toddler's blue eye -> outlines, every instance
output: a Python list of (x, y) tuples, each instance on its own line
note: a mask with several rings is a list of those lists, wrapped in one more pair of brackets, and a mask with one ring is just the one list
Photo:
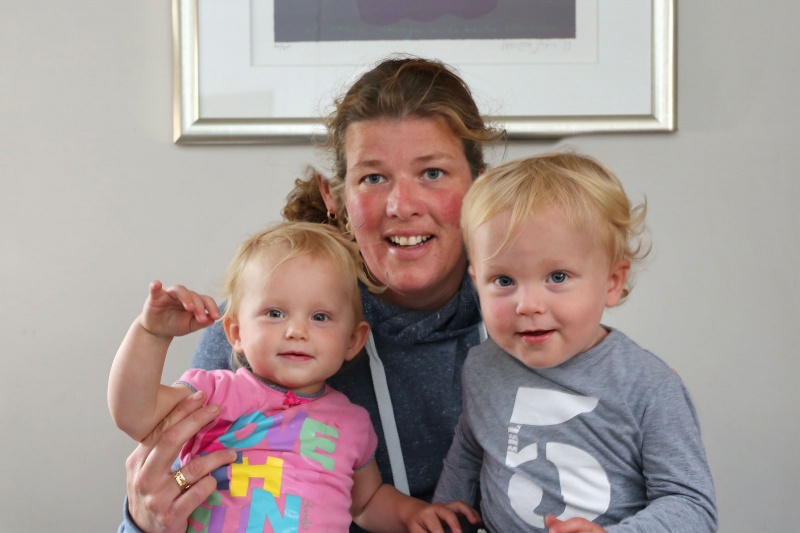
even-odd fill
[(550, 280), (554, 283), (559, 284), (564, 282), (567, 278), (567, 274), (563, 272), (555, 272), (550, 275)]
[(317, 321), (325, 321), (329, 319), (329, 317), (324, 313), (317, 313), (313, 315), (312, 320)]
[(513, 285), (513, 281), (510, 277), (506, 276), (498, 276), (495, 280), (495, 284), (501, 287), (507, 287)]
[(267, 312), (267, 316), (271, 318), (281, 318), (284, 316), (282, 311), (276, 309), (272, 309)]

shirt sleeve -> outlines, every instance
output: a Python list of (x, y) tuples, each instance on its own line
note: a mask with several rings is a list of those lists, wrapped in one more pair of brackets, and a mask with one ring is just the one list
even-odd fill
[(690, 397), (680, 378), (673, 376), (657, 389), (648, 403), (642, 423), (643, 433), (642, 456), (647, 495), (649, 503), (646, 508), (616, 525), (605, 528), (610, 533), (623, 533), (643, 531), (654, 532), (688, 532), (697, 533), (717, 531), (718, 523), (714, 486), (701, 438), (698, 418)]
[(118, 529), (118, 533), (143, 533), (134, 522), (129, 512), (128, 503), (128, 499), (127, 494), (124, 501), (123, 514), (123, 521), (120, 525)]
[(378, 442), (378, 438), (373, 426), (368, 412), (362, 407), (353, 405), (353, 408), (357, 410), (353, 417), (356, 422), (354, 428), (356, 434), (366, 436), (361, 452), (357, 462), (354, 466), (355, 471), (359, 470), (364, 467), (374, 458), (377, 448)]
[(185, 385), (196, 391), (200, 390), (206, 393), (207, 397), (206, 404), (217, 403), (220, 407), (220, 414), (218, 418), (232, 420), (234, 415), (263, 407), (264, 401), (265, 388), (257, 383), (256, 379), (245, 369), (240, 369), (235, 372), (227, 370), (207, 370), (194, 368), (186, 371), (176, 383)]
[(469, 505), (474, 505), (477, 500), (477, 495), (482, 458), (482, 451), (474, 436), (468, 423), (466, 414), (462, 413), (456, 427), (453, 442), (445, 459), (442, 473), (439, 479), (433, 498), (433, 502), (442, 503), (457, 500), (463, 501)]

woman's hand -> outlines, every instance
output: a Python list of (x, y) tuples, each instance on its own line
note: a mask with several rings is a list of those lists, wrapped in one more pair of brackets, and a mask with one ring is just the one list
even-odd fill
[(234, 450), (220, 450), (193, 459), (180, 469), (190, 487), (182, 492), (172, 473), (172, 466), (182, 446), (203, 427), (217, 417), (220, 408), (215, 405), (203, 406), (206, 394), (198, 392), (183, 400), (170, 412), (140, 444), (129, 457), (126, 462), (129, 513), (140, 530), (150, 533), (185, 532), (189, 515), (207, 499), (216, 489), (216, 480), (208, 474), (212, 471), (235, 460), (236, 455)]

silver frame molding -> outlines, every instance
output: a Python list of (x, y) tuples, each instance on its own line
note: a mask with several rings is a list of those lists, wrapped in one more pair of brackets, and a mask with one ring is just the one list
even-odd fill
[[(180, 144), (294, 144), (307, 143), (313, 138), (324, 138), (325, 131), (320, 120), (315, 118), (247, 119), (204, 118), (200, 116), (199, 102), (198, 33), (198, 0), (173, 0), (173, 122), (174, 142)], [(652, 78), (651, 113), (646, 115), (602, 116), (542, 116), (520, 117), (488, 116), (489, 121), (505, 127), (510, 140), (554, 139), (581, 134), (624, 132), (673, 132), (677, 129), (676, 106), (676, 0), (652, 0)]]

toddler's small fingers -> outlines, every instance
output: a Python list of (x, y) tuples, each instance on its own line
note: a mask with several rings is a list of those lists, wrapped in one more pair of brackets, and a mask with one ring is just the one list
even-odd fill
[(216, 320), (220, 318), (220, 312), (218, 307), (215, 301), (212, 297), (205, 295), (200, 295), (203, 307), (209, 319)]
[(158, 280), (154, 280), (150, 283), (149, 287), (149, 291), (151, 295), (154, 295), (161, 291), (163, 287), (162, 288), (162, 283)]

